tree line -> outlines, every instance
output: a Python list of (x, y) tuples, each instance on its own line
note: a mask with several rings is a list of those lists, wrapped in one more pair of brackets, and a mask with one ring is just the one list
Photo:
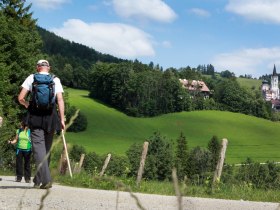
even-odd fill
[[(93, 64), (89, 77), (90, 96), (112, 106), (129, 115), (138, 117), (140, 116), (149, 117), (174, 112), (200, 110), (218, 110), (236, 112), (272, 120), (273, 114), (271, 107), (271, 103), (264, 101), (260, 89), (249, 89), (240, 85), (234, 76), (217, 77), (216, 75), (206, 77), (199, 69), (189, 67), (177, 69), (173, 68), (166, 69), (165, 71), (143, 64), (136, 60), (132, 62), (126, 62), (115, 64), (101, 63)], [(196, 91), (187, 91), (178, 80), (181, 78), (191, 80), (204, 80), (211, 91), (209, 98), (205, 98), (199, 89)]]

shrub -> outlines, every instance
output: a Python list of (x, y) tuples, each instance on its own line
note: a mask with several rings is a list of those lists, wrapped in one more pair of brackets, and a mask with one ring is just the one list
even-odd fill
[(195, 147), (190, 151), (190, 155), (188, 160), (189, 168), (189, 175), (190, 179), (197, 180), (198, 180), (197, 183), (200, 184), (209, 176), (209, 171), (211, 171), (211, 153), (206, 149), (199, 147)]
[(172, 178), (171, 177), (173, 162), (172, 147), (170, 143), (163, 137), (159, 134), (161, 133), (156, 132), (153, 136), (149, 138), (149, 146), (146, 161), (147, 164), (145, 166), (143, 177), (150, 179), (163, 180)]
[(185, 175), (189, 174), (188, 173), (188, 155), (189, 157), (188, 151), (187, 142), (185, 137), (181, 131), (180, 137), (177, 140), (177, 145), (176, 154), (175, 163), (174, 163), (177, 170), (177, 175), (179, 180), (183, 180)]
[[(115, 176), (122, 177), (126, 176), (129, 172), (129, 162), (127, 157), (125, 156), (112, 155), (109, 163), (105, 173), (111, 176)], [(105, 157), (104, 160), (106, 159)]]
[(267, 162), (267, 166), (269, 171), (269, 176), (266, 183), (266, 188), (279, 189), (280, 187), (280, 166), (275, 164), (276, 163), (271, 162)]
[[(171, 144), (169, 144), (167, 140), (158, 133), (154, 133), (154, 135), (148, 139), (149, 143), (148, 151), (146, 159), (144, 171), (143, 178), (154, 180), (161, 180), (170, 179), (171, 177), (173, 162), (172, 149)], [(142, 151), (142, 145), (138, 144), (133, 144), (126, 153), (128, 157), (131, 169), (130, 170), (130, 175), (135, 176), (137, 175), (138, 170), (140, 162)]]
[(132, 144), (126, 152), (127, 158), (128, 156), (129, 166), (130, 170), (129, 175), (132, 176), (136, 177), (137, 175), (138, 170), (140, 162), (142, 151), (142, 146), (143, 145), (134, 143), (135, 144)]
[(77, 117), (74, 121), (73, 123), (68, 129), (69, 132), (80, 132), (86, 130), (88, 122), (87, 123), (87, 119), (86, 116), (82, 113), (80, 111)]
[(86, 154), (86, 151), (84, 147), (79, 145), (76, 145), (75, 143), (71, 149), (69, 155), (70, 159), (74, 161), (75, 162), (79, 162), (80, 158), (82, 154)]
[(215, 170), (219, 159), (221, 148), (221, 146), (218, 140), (218, 137), (217, 136), (213, 136), (209, 142), (208, 145), (208, 150), (209, 150), (211, 154), (211, 158), (210, 162), (211, 166), (209, 167), (211, 167), (211, 171), (214, 171)]
[(268, 162), (266, 163), (268, 164), (262, 164), (253, 162), (250, 158), (247, 158), (247, 159), (239, 169), (237, 175), (237, 179), (246, 183), (251, 183), (254, 187), (259, 188), (273, 188), (277, 189), (277, 186), (279, 189), (280, 183), (280, 167), (275, 165), (274, 163)]
[(0, 141), (0, 149), (1, 147), (0, 154), (0, 168), (2, 168), (4, 170), (14, 170), (15, 166), (16, 152), (16, 147), (13, 145), (9, 144), (8, 145), (6, 141), (2, 141), (1, 143)]
[[(73, 106), (68, 105), (70, 104), (66, 104), (64, 105), (68, 107), (65, 107), (65, 114), (66, 122), (64, 123), (68, 124), (69, 123), (72, 116), (74, 116), (74, 115), (77, 110), (77, 108)], [(69, 95), (67, 93), (66, 91), (66, 95)], [(65, 96), (67, 97), (69, 96)]]
[(221, 179), (221, 182), (226, 183), (234, 184), (236, 183), (236, 179), (234, 177), (234, 166), (232, 165), (225, 164), (223, 168)]
[(102, 161), (100, 156), (98, 156), (95, 152), (91, 152), (87, 154), (86, 155), (84, 161), (84, 167), (83, 167), (87, 173), (92, 174), (99, 173), (101, 171), (102, 167)]

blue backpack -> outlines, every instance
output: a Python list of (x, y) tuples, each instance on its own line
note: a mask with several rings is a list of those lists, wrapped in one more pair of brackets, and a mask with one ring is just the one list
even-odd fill
[(31, 96), (32, 104), (32, 108), (38, 111), (51, 111), (53, 108), (55, 104), (55, 84), (53, 80), (56, 77), (54, 76), (55, 75), (35, 73), (37, 74), (34, 74), (34, 81), (32, 84), (32, 91)]

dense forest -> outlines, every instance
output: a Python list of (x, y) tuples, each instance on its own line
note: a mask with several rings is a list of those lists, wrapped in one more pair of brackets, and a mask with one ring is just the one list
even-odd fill
[(43, 43), (41, 50), (47, 57), (52, 66), (52, 70), (57, 76), (61, 78), (62, 83), (66, 86), (84, 89), (88, 89), (89, 76), (89, 72), (92, 65), (98, 62), (111, 63), (118, 63), (126, 61), (107, 54), (103, 54), (83, 45), (66, 40), (38, 26), (37, 25), (37, 29), (42, 39)]

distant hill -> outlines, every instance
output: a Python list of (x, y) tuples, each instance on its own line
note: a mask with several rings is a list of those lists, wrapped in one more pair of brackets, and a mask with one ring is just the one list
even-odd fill
[(42, 52), (51, 56), (59, 56), (64, 58), (64, 62), (72, 64), (74, 59), (74, 61), (83, 61), (78, 63), (82, 63), (84, 68), (89, 68), (92, 64), (97, 62), (98, 61), (112, 63), (110, 62), (118, 63), (126, 60), (124, 60), (107, 54), (103, 54), (95, 50), (84, 45), (73, 42), (70, 42), (70, 41), (58, 36), (55, 34), (44, 29), (40, 27), (37, 27), (38, 31), (41, 36), (43, 41), (43, 45)]
[(70, 103), (80, 109), (83, 114), (88, 118), (88, 126), (86, 131), (77, 133), (67, 133), (67, 139), (69, 143), (83, 145), (87, 151), (94, 151), (100, 154), (114, 153), (119, 154), (125, 154), (125, 151), (134, 143), (142, 143), (155, 132), (158, 131), (163, 135), (175, 142), (182, 131), (185, 136), (191, 148), (198, 146), (206, 147), (213, 135), (217, 135), (219, 139), (227, 138), (229, 142), (228, 149), (226, 153), (226, 163), (239, 163), (243, 161), (248, 157), (252, 158), (254, 161), (263, 162), (268, 160), (273, 161), (280, 161), (280, 156), (279, 152), (280, 144), (279, 138), (280, 134), (279, 123), (255, 117), (237, 113), (218, 111), (200, 111), (173, 113), (151, 118), (138, 118), (130, 117), (118, 111), (88, 97), (88, 91), (72, 89), (68, 89)]
[(263, 80), (255, 79), (241, 78), (237, 78), (238, 83), (242, 86), (245, 87), (247, 87), (251, 89), (251, 88), (255, 89), (259, 89), (261, 87), (262, 81)]

